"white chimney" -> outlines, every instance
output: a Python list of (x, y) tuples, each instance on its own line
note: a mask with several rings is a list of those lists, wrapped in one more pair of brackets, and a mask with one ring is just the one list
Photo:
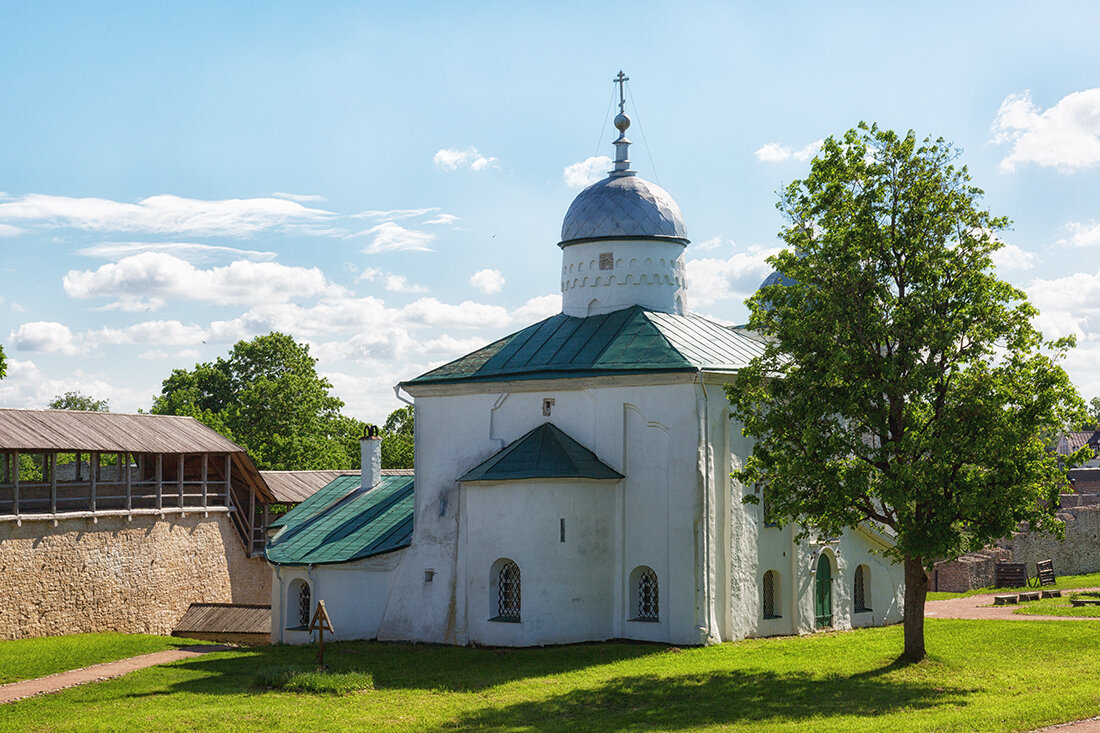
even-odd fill
[(381, 439), (377, 427), (369, 426), (364, 436), (360, 439), (361, 457), (361, 479), (363, 488), (372, 488), (381, 481)]

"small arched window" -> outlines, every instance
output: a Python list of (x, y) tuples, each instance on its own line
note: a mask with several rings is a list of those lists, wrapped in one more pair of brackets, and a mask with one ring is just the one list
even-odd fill
[(493, 620), (519, 622), (521, 615), (521, 577), (520, 570), (517, 564), (510, 560), (498, 560), (494, 565), (495, 575), (493, 584), (496, 592), (496, 605), (497, 613)]
[(659, 593), (658, 578), (654, 570), (644, 565), (635, 569), (631, 574), (631, 582), (634, 594), (633, 605), (633, 620), (654, 622), (659, 621)]
[(854, 577), (853, 600), (854, 612), (860, 612), (871, 611), (869, 588), (869, 568), (865, 565), (860, 565), (856, 568)]
[(780, 592), (779, 575), (775, 570), (769, 570), (764, 575), (762, 581), (762, 610), (764, 619), (774, 619), (781, 618)]
[(310, 585), (302, 579), (296, 579), (290, 584), (287, 601), (287, 618), (290, 628), (304, 629), (309, 628), (312, 606)]

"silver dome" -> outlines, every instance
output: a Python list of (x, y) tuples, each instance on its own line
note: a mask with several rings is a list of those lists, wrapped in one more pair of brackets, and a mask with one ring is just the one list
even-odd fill
[(578, 241), (612, 238), (639, 237), (677, 240), (687, 244), (686, 230), (680, 209), (670, 195), (663, 189), (634, 175), (613, 175), (584, 189), (573, 201), (564, 218), (560, 242), (562, 246)]

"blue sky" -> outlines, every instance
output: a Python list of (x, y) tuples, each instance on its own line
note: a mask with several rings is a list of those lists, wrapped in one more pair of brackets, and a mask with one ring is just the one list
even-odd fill
[(1067, 368), (1087, 398), (1100, 394), (1100, 85), (1094, 51), (1100, 6), (1084, 3), (216, 3), (0, 3), (0, 338), (9, 359), (9, 376), (0, 383), (0, 406), (37, 407), (70, 388), (108, 399), (117, 412), (147, 408), (170, 370), (223, 356), (235, 341), (280, 328), (307, 342), (354, 416), (377, 422), (398, 405), (391, 386), (558, 310), (559, 223), (589, 174), (603, 175), (614, 131), (606, 117), (618, 69), (630, 75), (633, 167), (676, 197), (688, 225), (688, 308), (727, 323), (745, 321), (744, 299), (770, 271), (763, 259), (779, 244), (775, 191), (804, 174), (817, 141), (866, 120), (955, 142), (991, 210), (1014, 220), (998, 263), (999, 274), (1029, 292), (1047, 336), (1079, 335)]

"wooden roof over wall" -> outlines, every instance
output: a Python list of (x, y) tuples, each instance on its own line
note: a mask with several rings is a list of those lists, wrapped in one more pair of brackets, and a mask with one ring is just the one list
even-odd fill
[[(274, 497), (274, 502), (292, 504), (300, 503), (337, 478), (343, 476), (360, 476), (360, 470), (311, 470), (289, 471), (265, 471), (259, 472)], [(382, 469), (382, 476), (413, 476), (413, 469)]]
[(37, 451), (89, 451), (145, 453), (244, 453), (244, 449), (191, 417), (139, 414), (54, 410), (29, 410), (0, 408), (0, 450)]
[(359, 475), (359, 471), (350, 470), (346, 471), (334, 470), (304, 470), (300, 471), (260, 471), (260, 474), (278, 503), (299, 503), (338, 477), (342, 476)]

